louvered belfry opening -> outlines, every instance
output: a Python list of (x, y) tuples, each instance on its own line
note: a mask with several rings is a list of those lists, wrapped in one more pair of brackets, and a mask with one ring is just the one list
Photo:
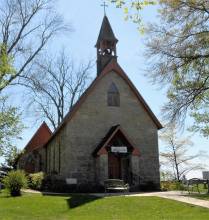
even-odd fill
[(118, 41), (114, 34), (108, 19), (107, 16), (104, 16), (102, 24), (98, 38), (97, 42), (95, 46), (97, 49), (97, 75), (99, 75), (107, 64), (113, 59), (117, 60), (117, 56), (116, 45)]

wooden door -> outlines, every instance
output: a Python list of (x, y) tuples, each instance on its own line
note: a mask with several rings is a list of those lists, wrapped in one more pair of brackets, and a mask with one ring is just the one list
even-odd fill
[(108, 164), (109, 178), (112, 179), (121, 179), (121, 161), (120, 157), (118, 157), (113, 154), (109, 154), (108, 157)]

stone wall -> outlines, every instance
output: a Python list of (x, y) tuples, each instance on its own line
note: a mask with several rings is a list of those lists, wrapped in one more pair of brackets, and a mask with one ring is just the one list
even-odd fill
[[(119, 123), (125, 133), (133, 143), (135, 147), (139, 149), (140, 153), (140, 157), (132, 157), (132, 164), (134, 173), (140, 177), (140, 181), (144, 182), (148, 181), (152, 181), (156, 184), (159, 184), (159, 169), (158, 146), (158, 140), (157, 127), (128, 85), (118, 74), (112, 72), (107, 74), (99, 81), (94, 89), (90, 93), (84, 102), (74, 116), (51, 142), (47, 149), (47, 171), (51, 172), (55, 169), (57, 170), (59, 175), (64, 178), (77, 178), (79, 183), (83, 183), (94, 182), (98, 180), (101, 182), (102, 178), (100, 174), (108, 172), (98, 165), (98, 161), (91, 155), (93, 151), (111, 127)], [(120, 107), (107, 107), (107, 92), (108, 88), (113, 81), (117, 87), (120, 93)], [(137, 176), (135, 183), (139, 182), (139, 178)], [(60, 162), (60, 169), (57, 168)], [(105, 161), (105, 158), (100, 159)], [(58, 155), (60, 151), (60, 157)]]
[(108, 155), (103, 154), (102, 156), (101, 154), (101, 156), (97, 158), (98, 162), (97, 172), (98, 170), (97, 177), (97, 183), (98, 181), (100, 185), (103, 185), (104, 181), (104, 180), (108, 179)]
[(22, 155), (19, 159), (17, 164), (17, 168), (23, 170), (27, 173), (34, 173), (42, 171), (45, 171), (45, 161), (46, 163), (45, 156), (45, 150), (44, 148), (40, 148), (40, 149), (35, 150), (31, 152), (28, 152)]

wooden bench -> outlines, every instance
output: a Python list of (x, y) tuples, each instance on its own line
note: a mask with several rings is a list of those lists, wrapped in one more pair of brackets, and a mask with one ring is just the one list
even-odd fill
[(108, 179), (104, 181), (105, 191), (106, 192), (115, 192), (115, 191), (119, 192), (123, 191), (121, 192), (129, 192), (129, 184), (125, 184), (123, 180), (117, 179)]

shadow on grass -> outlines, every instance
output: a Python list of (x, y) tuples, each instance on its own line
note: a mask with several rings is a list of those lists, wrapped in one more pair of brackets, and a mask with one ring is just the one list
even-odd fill
[(86, 204), (92, 202), (96, 200), (101, 199), (100, 197), (89, 195), (71, 195), (70, 198), (67, 199), (67, 203), (69, 208), (72, 209)]
[(54, 193), (46, 192), (42, 192), (43, 197), (44, 196), (61, 197), (68, 197), (66, 200), (68, 207), (71, 209), (81, 206), (99, 199), (101, 199), (102, 198), (97, 196), (86, 194), (81, 194), (77, 193), (73, 194), (65, 193)]

